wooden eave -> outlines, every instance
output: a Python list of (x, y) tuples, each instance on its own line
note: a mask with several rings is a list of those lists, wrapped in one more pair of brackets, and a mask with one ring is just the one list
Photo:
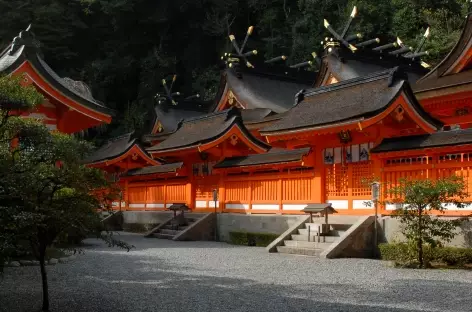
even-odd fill
[(454, 154), (462, 152), (467, 152), (472, 151), (472, 144), (465, 144), (461, 145), (455, 145), (432, 147), (411, 149), (400, 151), (391, 151), (371, 153), (372, 158), (381, 158), (379, 159), (392, 158), (406, 157), (431, 156), (441, 154), (449, 153)]
[(144, 181), (160, 179), (166, 179), (178, 177), (183, 177), (188, 176), (188, 169), (185, 167), (180, 168), (182, 169), (178, 169), (174, 171), (162, 173), (156, 173), (143, 175), (131, 176), (122, 176), (121, 179), (124, 180), (132, 182), (133, 181)]
[[(131, 157), (135, 154), (145, 161), (146, 164), (152, 166), (160, 165), (161, 163), (148, 156), (146, 152), (142, 150), (140, 146), (135, 144), (130, 148), (120, 155), (113, 158), (108, 159), (92, 163), (87, 164), (88, 166), (95, 167), (105, 167), (117, 164)], [(123, 165), (126, 167), (126, 164)], [(131, 168), (126, 168), (129, 169)]]
[(261, 133), (261, 135), (265, 136), (268, 143), (276, 141), (294, 139), (298, 139), (302, 137), (309, 137), (313, 136), (339, 132), (343, 130), (363, 130), (378, 123), (388, 116), (400, 106), (404, 109), (407, 114), (427, 133), (432, 133), (437, 130), (437, 126), (432, 124), (421, 116), (408, 99), (408, 98), (404, 93), (399, 96), (396, 99), (388, 108), (373, 117), (367, 118), (362, 117), (340, 122), (335, 124), (330, 124), (307, 128), (282, 131), (271, 133)]
[(221, 135), (209, 142), (195, 144), (179, 148), (175, 148), (164, 150), (148, 151), (153, 157), (178, 156), (184, 153), (192, 152), (199, 153), (203, 152), (216, 146), (222, 143), (233, 135), (235, 135), (245, 143), (246, 145), (257, 153), (264, 153), (268, 151), (270, 147), (264, 143), (253, 137), (249, 134), (242, 130), (238, 123), (235, 123)]
[(107, 114), (102, 113), (84, 106), (65, 95), (61, 92), (55, 88), (42, 76), (38, 72), (29, 61), (25, 61), (22, 65), (13, 72), (13, 74), (25, 74), (27, 80), (28, 79), (46, 95), (49, 96), (70, 109), (78, 112), (85, 116), (86, 116), (95, 121), (93, 124), (98, 125), (102, 123), (110, 123), (112, 119), (112, 116)]

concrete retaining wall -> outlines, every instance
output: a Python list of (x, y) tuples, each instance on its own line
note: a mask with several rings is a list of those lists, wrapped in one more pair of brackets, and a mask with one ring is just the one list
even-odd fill
[[(380, 220), (380, 224), (383, 230), (385, 237), (385, 241), (390, 243), (395, 242), (403, 241), (405, 239), (401, 232), (401, 225), (399, 220), (395, 218), (389, 217), (384, 217)], [(450, 246), (461, 247), (465, 247), (472, 248), (472, 221), (462, 223), (464, 224), (459, 228), (457, 230), (458, 235), (449, 243), (446, 244)]]
[(175, 241), (183, 241), (187, 240), (198, 241), (213, 241), (215, 236), (215, 213), (209, 213), (202, 217), (192, 224), (186, 229), (179, 234), (178, 234), (172, 239)]
[(249, 215), (226, 213), (218, 214), (218, 228), (219, 240), (228, 242), (230, 241), (229, 232), (234, 231), (238, 231), (260, 233), (270, 233), (279, 235), (283, 233), (299, 220), (299, 218), (304, 216), (276, 215)]

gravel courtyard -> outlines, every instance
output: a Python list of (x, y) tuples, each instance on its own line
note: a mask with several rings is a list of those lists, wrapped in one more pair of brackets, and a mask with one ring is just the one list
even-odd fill
[[(58, 312), (85, 311), (89, 312), (152, 311), (258, 311), (361, 311), (365, 312), (406, 311), (472, 311), (472, 271), (448, 270), (423, 271), (419, 270), (402, 270), (387, 268), (379, 261), (353, 259), (323, 260), (308, 257), (265, 253), (264, 248), (247, 248), (212, 242), (176, 242), (143, 238), (139, 235), (122, 233), (120, 238), (136, 246), (131, 252), (108, 248), (98, 241), (88, 239), (85, 253), (71, 263), (48, 266), (52, 311)], [(6, 268), (4, 276), (0, 278), (0, 311), (38, 311), (41, 301), (40, 273), (38, 267)]]

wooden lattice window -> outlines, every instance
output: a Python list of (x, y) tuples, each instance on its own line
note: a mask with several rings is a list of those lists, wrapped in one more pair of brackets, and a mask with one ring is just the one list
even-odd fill
[(352, 196), (371, 196), (371, 186), (369, 185), (369, 181), (373, 177), (372, 166), (371, 162), (366, 162), (360, 163), (351, 164), (352, 168)]
[(457, 162), (472, 161), (472, 153), (458, 153), (454, 154), (450, 154), (444, 155), (439, 156), (438, 161), (438, 163), (450, 163)]
[(336, 165), (326, 166), (326, 188), (327, 196), (348, 196), (348, 167), (340, 164), (334, 164)]
[(418, 156), (420, 157), (405, 157), (401, 158), (389, 159), (385, 161), (385, 166), (388, 167), (403, 165), (418, 165), (431, 164), (432, 162), (432, 157), (422, 156)]

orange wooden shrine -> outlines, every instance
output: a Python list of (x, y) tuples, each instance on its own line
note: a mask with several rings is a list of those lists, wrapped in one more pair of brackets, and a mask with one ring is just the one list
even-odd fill
[[(468, 15), (459, 42), (438, 66), (430, 70), (420, 58), (424, 53), (402, 45), (400, 40), (374, 47), (378, 39), (359, 42), (359, 38), (327, 38), (321, 58), (315, 57), (311, 62), (319, 62), (317, 72), (305, 71), (295, 64), (292, 68), (261, 61), (246, 62), (245, 58), (228, 56), (222, 71), (219, 92), (214, 102), (206, 106), (194, 99), (175, 101), (166, 87), (167, 97), (155, 107), (153, 123), (148, 134), (139, 137), (132, 133), (112, 139), (87, 160), (89, 164), (116, 175), (122, 188), (122, 199), (113, 204), (119, 210), (162, 211), (174, 203), (185, 203), (196, 212), (214, 211), (253, 214), (298, 214), (309, 203), (330, 202), (340, 214), (365, 215), (374, 211), (364, 204), (371, 199), (371, 188), (364, 180), (374, 179), (380, 181), (385, 197), (387, 187), (396, 184), (401, 178), (434, 179), (455, 174), (465, 178), (468, 190), (472, 191), (472, 96), (472, 16)], [(20, 53), (14, 43), (8, 55), (4, 54), (0, 64), (16, 63), (47, 96), (54, 106), (57, 129), (68, 132), (111, 120), (104, 108), (84, 104), (52, 80), (53, 76), (40, 58), (34, 59), (34, 54), (21, 52), (21, 61), (5, 62), (8, 58)], [(82, 116), (79, 123), (63, 123), (68, 113)], [(470, 214), (472, 207), (460, 210), (452, 208), (447, 213), (451, 215)], [(391, 213), (395, 206), (380, 207), (382, 215)], [(213, 190), (218, 190), (218, 201), (213, 200)], [(43, 85), (48, 81), (50, 90)]]
[[(420, 60), (421, 52), (411, 52), (399, 43), (372, 49), (360, 42), (355, 52), (341, 41), (328, 39), (316, 73), (258, 62), (248, 68), (234, 60), (227, 61), (222, 73), (218, 96), (205, 113), (182, 101), (175, 107), (169, 99), (155, 107), (155, 120), (148, 135), (135, 139), (131, 134), (110, 141), (96, 152), (90, 164), (118, 174), (123, 188), (123, 200), (114, 204), (117, 210), (163, 211), (173, 203), (184, 202), (196, 212), (225, 212), (255, 214), (298, 214), (307, 203), (330, 202), (340, 214), (364, 215), (374, 213), (366, 204), (371, 198), (371, 187), (364, 181), (375, 178), (382, 184), (384, 197), (387, 187), (396, 184), (401, 178), (428, 179), (459, 175), (466, 179), (468, 191), (472, 191), (472, 105), (472, 18), (469, 14), (458, 43), (439, 65), (431, 70)], [(471, 214), (472, 206), (459, 210), (449, 207), (448, 215)], [(387, 205), (380, 208), (383, 215), (391, 213), (395, 206)], [(218, 190), (218, 200), (213, 202), (213, 190)]]

